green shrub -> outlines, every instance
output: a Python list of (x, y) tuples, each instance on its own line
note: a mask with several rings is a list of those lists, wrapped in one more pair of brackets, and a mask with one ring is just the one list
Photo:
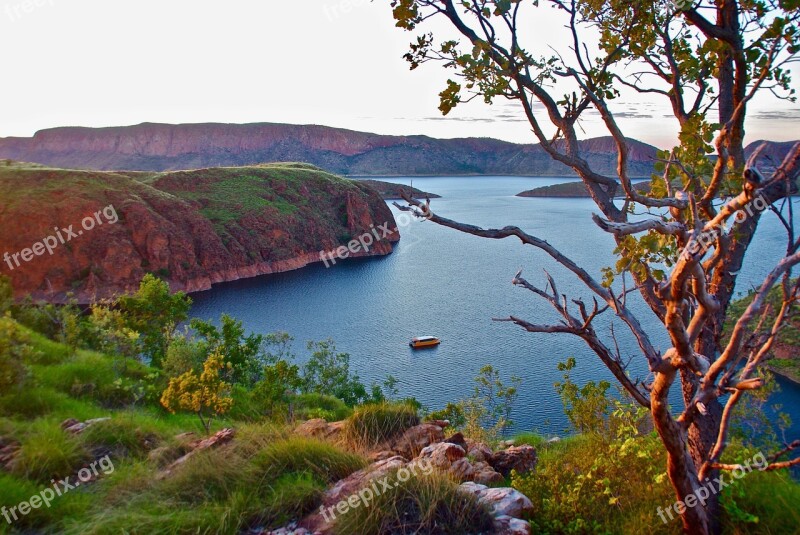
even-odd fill
[(515, 436), (513, 440), (515, 446), (528, 445), (535, 447), (539, 447), (547, 442), (547, 439), (544, 437), (535, 433), (529, 432), (531, 433), (522, 433)]
[(33, 351), (32, 347), (27, 344), (27, 337), (19, 328), (18, 324), (8, 316), (0, 316), (0, 395), (6, 394), (20, 387), (27, 377), (27, 370), (23, 363)]
[(351, 508), (347, 513), (336, 518), (334, 528), (336, 534), (347, 535), (355, 534), (364, 535), (403, 534), (430, 535), (464, 535), (488, 533), (492, 532), (493, 517), (487, 508), (478, 502), (473, 495), (459, 491), (457, 484), (445, 476), (434, 472), (427, 476), (421, 475), (409, 479), (375, 497), (369, 507)]
[(285, 474), (307, 472), (324, 481), (333, 482), (337, 481), (364, 467), (366, 463), (363, 458), (357, 455), (343, 451), (328, 443), (312, 439), (297, 437), (293, 437), (288, 439), (274, 443), (257, 454), (253, 461), (254, 465), (263, 478), (269, 481), (276, 480)]
[(309, 342), (307, 347), (312, 353), (303, 368), (303, 393), (316, 393), (332, 395), (344, 401), (347, 405), (352, 406), (371, 400), (365, 386), (360, 380), (359, 376), (350, 372), (350, 355), (346, 353), (338, 353), (332, 340), (316, 342)]
[(51, 479), (69, 476), (77, 472), (89, 458), (89, 454), (78, 440), (61, 429), (58, 424), (43, 421), (36, 422), (23, 438), (21, 446), (12, 463), (11, 472), (15, 475), (35, 480), (44, 483), (49, 483)]
[(420, 420), (415, 407), (404, 403), (393, 403), (385, 402), (376, 404), (368, 404), (357, 407), (351, 417), (347, 419), (344, 429), (344, 437), (351, 444), (366, 448), (375, 446), (398, 436), (408, 429), (419, 424)]
[(323, 394), (313, 393), (295, 395), (291, 400), (292, 407), (294, 412), (294, 417), (299, 420), (306, 420), (316, 418), (323, 418), (330, 422), (343, 420), (351, 415), (353, 410), (342, 401), (335, 397)]

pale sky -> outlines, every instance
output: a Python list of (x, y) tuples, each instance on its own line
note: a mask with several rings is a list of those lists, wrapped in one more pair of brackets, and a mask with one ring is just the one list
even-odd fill
[[(435, 137), (491, 137), (517, 142), (536, 141), (515, 107), (501, 101), (490, 107), (479, 101), (462, 106), (444, 119), (438, 110), (438, 95), (450, 73), (433, 63), (411, 72), (402, 57), (413, 35), (395, 28), (388, 0), (135, 0), (0, 0), (0, 48), (3, 52), (3, 79), (0, 88), (0, 136), (30, 136), (37, 130), (59, 126), (114, 126), (153, 122), (178, 123), (219, 122), (278, 122), (325, 125), (384, 134), (423, 134)], [(625, 135), (663, 147), (674, 145), (675, 122), (665, 117), (670, 111), (661, 103), (645, 101), (631, 94), (616, 105)], [(764, 97), (751, 106), (747, 140), (763, 139), (786, 140), (800, 138), (800, 106)], [(534, 39), (541, 47), (563, 44), (563, 32), (557, 20), (544, 17)], [(606, 135), (595, 115), (584, 123), (585, 137)], [(800, 88), (800, 75), (795, 76), (794, 88)]]

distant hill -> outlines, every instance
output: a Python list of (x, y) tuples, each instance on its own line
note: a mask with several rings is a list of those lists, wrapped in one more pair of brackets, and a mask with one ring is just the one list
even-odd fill
[[(243, 166), (275, 161), (302, 161), (311, 163), (329, 172), (353, 176), (492, 175), (552, 176), (575, 176), (571, 169), (551, 159), (538, 144), (516, 144), (488, 138), (436, 139), (424, 136), (387, 136), (322, 126), (261, 123), (255, 124), (186, 124), (176, 125), (145, 123), (135, 126), (104, 128), (65, 127), (39, 131), (31, 138), (0, 138), (0, 157), (35, 162), (56, 167), (101, 170), (126, 170), (159, 171), (227, 166)], [(616, 150), (611, 137), (581, 141), (585, 159), (599, 172), (614, 176), (616, 167)], [(657, 148), (630, 139), (631, 158), (630, 171), (633, 176), (650, 177)]]
[[(571, 182), (540, 187), (521, 192), (516, 196), (523, 197), (539, 197), (582, 198), (589, 197), (588, 191), (582, 181)], [(796, 141), (788, 142), (768, 142), (762, 157), (758, 162), (759, 168), (767, 174), (772, 173), (785, 157)], [(757, 141), (748, 145), (745, 149), (745, 154), (748, 158), (763, 141)], [(634, 188), (645, 194), (649, 191), (649, 181), (634, 184)], [(624, 192), (620, 188), (617, 196), (622, 196)]]
[(375, 190), (357, 181), (343, 179), (306, 164), (285, 163), (233, 168), (218, 168), (158, 173), (82, 171), (45, 168), (7, 161), (0, 164), (0, 256), (0, 273), (11, 277), (16, 292), (51, 301), (62, 301), (68, 291), (84, 302), (135, 289), (146, 272), (155, 273), (169, 282), (174, 290), (196, 291), (208, 289), (215, 283), (294, 269), (322, 260), (319, 251), (331, 251), (381, 228), (366, 253), (361, 249), (351, 256), (388, 255), (399, 236), (391, 210)]
[[(586, 198), (590, 197), (588, 190), (582, 181), (571, 182), (540, 187), (518, 193), (516, 196), (521, 197), (543, 197), (566, 198)], [(634, 184), (633, 187), (641, 193), (647, 193), (650, 189), (650, 182), (645, 181)], [(624, 196), (624, 192), (620, 186), (617, 196)]]

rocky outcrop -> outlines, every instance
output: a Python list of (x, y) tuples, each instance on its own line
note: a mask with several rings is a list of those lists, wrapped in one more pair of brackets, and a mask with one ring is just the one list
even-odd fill
[(508, 477), (513, 469), (520, 474), (535, 470), (537, 463), (537, 456), (536, 449), (529, 445), (523, 445), (519, 446), (512, 446), (504, 450), (493, 453), (488, 461), (495, 470)]
[[(66, 127), (39, 131), (31, 138), (0, 138), (0, 157), (64, 167), (104, 170), (133, 170), (156, 171), (224, 166), (243, 166), (262, 162), (291, 161), (309, 162), (333, 173), (362, 176), (479, 175), (575, 176), (571, 169), (554, 160), (537, 144), (517, 144), (487, 138), (435, 139), (424, 136), (386, 136), (315, 125), (259, 124), (187, 124), (177, 125), (144, 123), (136, 126), (101, 128)], [(595, 171), (612, 177), (616, 174), (616, 148), (610, 136), (580, 141), (581, 155)], [(650, 177), (657, 148), (629, 139), (629, 173), (633, 176)]]
[(66, 432), (77, 435), (82, 433), (89, 427), (96, 424), (110, 420), (112, 418), (107, 417), (91, 419), (81, 423), (79, 420), (72, 418), (63, 421), (60, 426)]
[(441, 442), (444, 438), (443, 430), (441, 426), (430, 423), (425, 423), (413, 427), (407, 430), (397, 439), (392, 443), (390, 449), (397, 454), (402, 456), (407, 459), (411, 459), (418, 455), (423, 449), (434, 443)]
[[(0, 166), (0, 190), (4, 192), (0, 207), (0, 256), (5, 252), (10, 256), (0, 259), (0, 274), (9, 275), (18, 296), (29, 294), (38, 299), (59, 302), (71, 291), (81, 303), (135, 290), (145, 273), (154, 273), (169, 282), (172, 289), (190, 292), (206, 290), (216, 283), (292, 270), (324, 260), (322, 253), (336, 250), (363, 236), (372, 237), (368, 247), (347, 252), (349, 257), (388, 255), (400, 237), (391, 210), (372, 188), (299, 163), (242, 168), (213, 169), (146, 175)], [(53, 245), (49, 250), (42, 247), (42, 242)]]

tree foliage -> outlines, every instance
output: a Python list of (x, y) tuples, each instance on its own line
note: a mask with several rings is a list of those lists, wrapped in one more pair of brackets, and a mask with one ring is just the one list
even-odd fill
[(231, 408), (233, 401), (229, 394), (232, 386), (222, 380), (221, 374), (227, 367), (223, 356), (218, 352), (209, 356), (205, 362), (201, 373), (189, 371), (178, 377), (170, 379), (169, 385), (161, 397), (161, 404), (168, 410), (173, 413), (179, 410), (195, 413), (200, 420), (207, 434), (210, 433), (210, 425), (214, 418), (227, 412)]
[(188, 314), (191, 304), (191, 299), (182, 292), (171, 293), (168, 283), (159, 279), (151, 274), (146, 274), (142, 280), (138, 291), (131, 295), (122, 296), (117, 300), (117, 305), (124, 315), (130, 329), (141, 334), (140, 347), (143, 354), (149, 357), (152, 365), (160, 368), (177, 325), (188, 318)]

